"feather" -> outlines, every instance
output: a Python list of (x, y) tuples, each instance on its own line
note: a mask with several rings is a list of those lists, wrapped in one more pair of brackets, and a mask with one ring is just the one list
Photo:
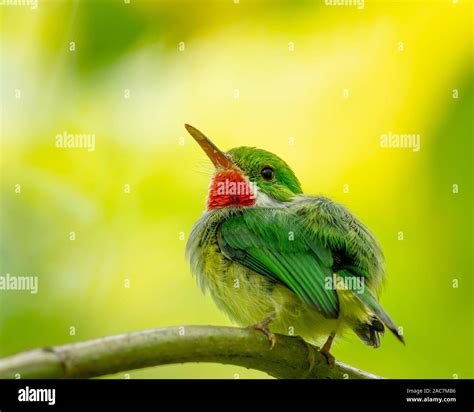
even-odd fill
[(301, 300), (318, 310), (327, 318), (336, 318), (338, 314), (338, 304), (337, 295), (334, 290), (325, 289), (325, 279), (332, 276), (332, 255), (320, 245), (316, 245), (314, 241), (307, 239), (300, 220), (287, 209), (278, 209), (272, 210), (257, 208), (252, 208), (239, 215), (226, 220), (220, 225), (218, 239), (219, 245), (227, 257), (245, 266), (258, 273), (283, 284), (293, 291)]

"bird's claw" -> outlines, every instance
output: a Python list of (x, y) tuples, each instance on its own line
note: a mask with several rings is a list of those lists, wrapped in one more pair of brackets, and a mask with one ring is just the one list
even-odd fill
[(268, 323), (267, 323), (260, 322), (251, 326), (254, 329), (262, 332), (267, 338), (271, 343), (270, 351), (271, 350), (272, 350), (275, 345), (276, 341), (276, 337), (274, 333), (270, 331), (268, 327)]
[(329, 352), (335, 336), (336, 332), (334, 330), (328, 337), (325, 343), (321, 349), (318, 351), (323, 355), (324, 355), (326, 359), (329, 366), (332, 367), (335, 365), (335, 357)]
[(270, 349), (271, 351), (274, 347), (276, 343), (276, 337), (274, 333), (270, 330), (268, 326), (270, 322), (274, 320), (275, 316), (273, 315), (268, 318), (262, 321), (250, 326), (250, 327), (263, 333), (271, 343)]
[(326, 351), (320, 350), (320, 353), (326, 358), (327, 362), (330, 367), (334, 367), (336, 359), (335, 358), (332, 354)]

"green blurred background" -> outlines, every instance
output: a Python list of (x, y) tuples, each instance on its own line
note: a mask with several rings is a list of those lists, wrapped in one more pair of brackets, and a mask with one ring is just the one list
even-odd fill
[[(39, 276), (39, 292), (0, 291), (0, 357), (38, 346), (62, 344), (129, 331), (172, 325), (201, 324), (231, 325), (207, 296), (200, 295), (184, 257), (185, 242), (192, 226), (204, 208), (208, 180), (212, 170), (204, 155), (183, 128), (185, 121), (201, 129), (223, 149), (252, 144), (283, 156), (301, 179), (306, 194), (324, 194), (349, 207), (378, 237), (386, 256), (388, 279), (380, 301), (405, 332), (406, 348), (387, 334), (378, 351), (364, 346), (356, 337), (348, 336), (332, 350), (337, 359), (377, 374), (394, 378), (473, 378), (473, 202), (472, 191), (473, 133), (472, 3), (468, 1), (366, 1), (364, 8), (325, 5), (325, 1), (137, 1), (38, 1), (38, 7), (1, 6), (1, 201), (1, 274)], [(261, 378), (264, 373), (223, 365), (193, 364), (159, 367), (130, 372), (131, 378)], [(421, 134), (421, 150), (380, 148), (380, 135), (388, 132)], [(95, 150), (55, 148), (55, 136), (64, 133), (95, 133)]]

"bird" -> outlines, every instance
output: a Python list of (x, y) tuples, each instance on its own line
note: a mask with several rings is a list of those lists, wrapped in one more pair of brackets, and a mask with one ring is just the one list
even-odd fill
[(210, 294), (218, 308), (226, 314), (231, 321), (240, 326), (251, 327), (264, 333), (270, 342), (270, 350), (274, 347), (276, 340), (275, 333), (300, 336), (307, 341), (323, 344), (317, 347), (332, 367), (336, 359), (330, 352), (334, 340), (352, 330), (364, 344), (378, 348), (386, 327), (390, 330), (400, 342), (405, 343), (402, 333), (377, 300), (385, 277), (383, 252), (374, 235), (348, 209), (326, 197), (304, 195), (300, 182), (288, 164), (275, 154), (259, 148), (242, 146), (223, 152), (204, 134), (189, 124), (185, 124), (186, 129), (213, 163), (215, 169), (209, 185), (205, 211), (192, 227), (186, 246), (186, 256), (190, 263), (191, 271), (202, 291)]

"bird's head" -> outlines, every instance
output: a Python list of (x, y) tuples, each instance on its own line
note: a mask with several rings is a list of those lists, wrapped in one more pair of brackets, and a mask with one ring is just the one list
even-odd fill
[(205, 135), (195, 128), (189, 125), (185, 125), (186, 129), (201, 147), (213, 163), (216, 169), (209, 187), (207, 206), (208, 210), (232, 206), (275, 205), (279, 202), (286, 202), (302, 192), (301, 186), (296, 176), (287, 163), (273, 153), (264, 150), (251, 147), (240, 147), (234, 148), (225, 153), (218, 149)]

